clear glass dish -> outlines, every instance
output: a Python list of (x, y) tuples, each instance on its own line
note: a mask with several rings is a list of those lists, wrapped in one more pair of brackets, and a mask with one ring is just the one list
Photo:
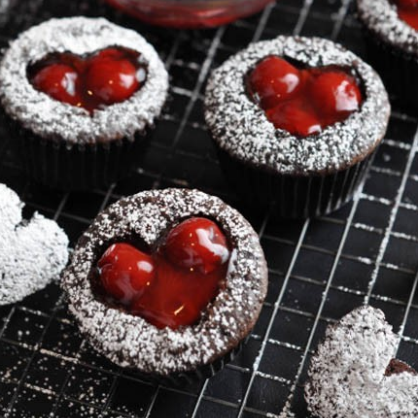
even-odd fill
[(150, 24), (170, 27), (185, 28), (199, 28), (212, 27), (222, 25), (243, 17), (248, 16), (261, 10), (268, 4), (275, 0), (105, 0), (110, 4)]

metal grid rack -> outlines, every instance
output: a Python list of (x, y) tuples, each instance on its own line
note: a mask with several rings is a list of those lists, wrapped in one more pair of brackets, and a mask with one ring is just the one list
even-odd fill
[(177, 389), (149, 384), (111, 364), (94, 352), (83, 340), (68, 313), (59, 287), (55, 284), (15, 305), (0, 308), (0, 415), (7, 417), (62, 417), (233, 418), (278, 417), (287, 402), (299, 418), (308, 417), (303, 399), (303, 385), (311, 354), (322, 337), (326, 326), (365, 301), (384, 310), (389, 321), (402, 336), (398, 356), (416, 368), (418, 362), (418, 303), (418, 200), (417, 117), (399, 112), (395, 104), (387, 136), (376, 157), (362, 192), (354, 202), (336, 213), (324, 218), (302, 222), (280, 223), (270, 218), (267, 212), (264, 217), (252, 215), (242, 208), (226, 185), (202, 117), (202, 96), (209, 71), (251, 41), (271, 38), (281, 33), (323, 36), (340, 42), (360, 55), (365, 56), (360, 27), (355, 19), (353, 0), (280, 0), (258, 15), (215, 30), (185, 32), (147, 27), (94, 0), (0, 0), (0, 48), (27, 27), (52, 17), (76, 15), (102, 16), (143, 33), (161, 54), (172, 77), (170, 102), (154, 133), (153, 143), (143, 169), (106, 190), (96, 190), (87, 194), (52, 192), (28, 183), (13, 152), (13, 145), (0, 125), (0, 180), (16, 190), (27, 203), (28, 216), (34, 209), (57, 220), (74, 242), (99, 211), (120, 197), (143, 189), (179, 186), (197, 187), (220, 196), (243, 211), (259, 233), (269, 263), (270, 275), (269, 293), (259, 321), (249, 342), (237, 360), (211, 379), (191, 387)]

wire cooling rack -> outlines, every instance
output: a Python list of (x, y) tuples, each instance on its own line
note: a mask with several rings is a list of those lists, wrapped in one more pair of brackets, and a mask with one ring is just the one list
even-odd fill
[[(266, 216), (255, 216), (241, 208), (258, 232), (269, 263), (270, 281), (268, 296), (259, 321), (249, 342), (238, 359), (212, 378), (194, 386), (178, 389), (149, 384), (113, 365), (94, 352), (79, 334), (67, 310), (61, 291), (55, 284), (15, 305), (0, 308), (0, 414), (5, 417), (50, 417), (242, 418), (277, 417), (286, 405), (290, 405), (298, 418), (309, 417), (303, 397), (303, 386), (310, 357), (324, 333), (325, 327), (365, 301), (384, 310), (389, 321), (402, 336), (398, 357), (416, 368), (418, 364), (418, 306), (417, 288), (418, 248), (418, 202), (417, 117), (399, 112), (395, 104), (387, 136), (376, 157), (368, 178), (358, 199), (335, 214), (316, 220), (280, 223)], [(153, 143), (144, 167), (129, 178), (105, 190), (96, 190), (87, 194), (52, 192), (30, 184), (23, 174), (13, 151), (13, 145), (0, 125), (0, 180), (16, 190), (27, 203), (28, 215), (35, 210), (55, 219), (68, 232), (73, 244), (100, 210), (121, 197), (144, 189), (177, 186), (197, 187), (220, 196), (233, 205), (238, 205), (236, 198), (227, 188), (202, 116), (204, 86), (210, 70), (250, 42), (270, 38), (282, 33), (323, 36), (338, 41), (364, 57), (365, 53), (359, 25), (355, 20), (353, 0), (280, 0), (258, 15), (215, 30), (188, 32), (150, 28), (113, 10), (95, 0), (0, 0), (0, 48), (26, 28), (49, 18), (74, 15), (105, 16), (121, 25), (137, 29), (155, 45), (171, 74), (171, 101), (154, 133)]]

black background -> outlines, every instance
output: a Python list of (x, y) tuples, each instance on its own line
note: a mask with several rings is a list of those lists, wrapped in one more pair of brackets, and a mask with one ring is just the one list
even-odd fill
[(153, 135), (152, 146), (142, 170), (106, 190), (96, 190), (85, 194), (52, 192), (31, 184), (22, 172), (5, 129), (0, 125), (0, 181), (15, 189), (27, 203), (25, 213), (29, 215), (36, 210), (57, 220), (69, 235), (73, 244), (100, 210), (121, 197), (145, 189), (171, 186), (196, 187), (220, 196), (243, 212), (259, 233), (269, 263), (270, 273), (269, 293), (259, 321), (249, 342), (237, 360), (211, 379), (191, 387), (176, 389), (148, 384), (114, 366), (93, 351), (79, 335), (67, 310), (59, 287), (55, 284), (15, 305), (0, 308), (0, 414), (12, 417), (118, 417), (183, 418), (236, 417), (249, 418), (278, 416), (291, 393), (297, 418), (308, 416), (301, 392), (310, 356), (322, 337), (326, 326), (365, 301), (384, 310), (389, 321), (403, 336), (397, 356), (418, 368), (418, 298), (416, 294), (418, 258), (418, 164), (416, 152), (418, 118), (399, 111), (395, 103), (387, 136), (377, 155), (359, 199), (331, 216), (317, 220), (279, 223), (267, 215), (252, 215), (242, 208), (232, 192), (227, 188), (202, 116), (204, 86), (210, 70), (252, 41), (271, 38), (280, 34), (295, 34), (323, 36), (338, 41), (365, 58), (364, 45), (360, 28), (355, 18), (353, 0), (280, 0), (260, 14), (219, 29), (189, 32), (151, 28), (121, 14), (94, 0), (12, 0), (8, 8), (0, 0), (0, 47), (5, 48), (8, 42), (25, 29), (48, 18), (74, 15), (105, 16), (116, 23), (138, 30), (154, 45), (166, 64), (171, 76), (171, 100)]

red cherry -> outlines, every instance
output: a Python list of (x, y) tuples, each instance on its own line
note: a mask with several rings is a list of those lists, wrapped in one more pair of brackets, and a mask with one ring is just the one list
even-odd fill
[(58, 64), (52, 64), (41, 69), (34, 77), (32, 81), (33, 84), (36, 89), (47, 94), (53, 98), (62, 102), (70, 104), (74, 106), (80, 106), (82, 100), (78, 92), (78, 88), (79, 78), (77, 73), (70, 65)]
[(362, 101), (362, 95), (354, 77), (351, 76), (341, 71), (337, 72), (326, 71), (328, 72), (323, 72), (313, 79), (310, 85), (310, 92), (316, 105), (323, 115), (334, 117), (338, 119), (338, 115), (350, 113), (358, 110)]
[(101, 282), (106, 292), (113, 297), (116, 301), (125, 305), (130, 305), (133, 301), (141, 296), (154, 279), (155, 271), (153, 258), (130, 245), (123, 243), (118, 243), (110, 246), (98, 262), (99, 273)]
[(317, 134), (322, 131), (320, 122), (310, 108), (305, 108), (303, 102), (299, 100), (300, 101), (289, 102), (281, 104), (271, 109), (266, 112), (268, 119), (274, 124), (276, 128), (285, 130), (294, 135), (305, 137), (309, 135)]
[(275, 56), (269, 56), (260, 62), (251, 73), (249, 80), (250, 89), (258, 94), (261, 105), (264, 109), (275, 106), (281, 101), (290, 97), (295, 93), (300, 86), (301, 82), (299, 70), (283, 59)]
[(147, 72), (145, 65), (140, 62), (138, 52), (122, 47), (115, 47), (98, 51), (92, 55), (79, 56), (69, 53), (54, 53), (35, 63), (28, 68), (29, 80), (35, 88), (49, 95), (55, 99), (76, 106), (82, 107), (91, 112), (104, 105), (109, 105), (126, 100), (139, 89), (146, 79)]
[(182, 326), (189, 326), (195, 324), (201, 315), (201, 311), (191, 304), (182, 303), (181, 300), (173, 300), (165, 301), (164, 297), (160, 298), (160, 300), (163, 304), (159, 306), (155, 303), (144, 302), (141, 298), (134, 302), (131, 310), (132, 314), (141, 316), (148, 322), (160, 329), (168, 327), (175, 330)]
[(397, 5), (404, 8), (413, 8), (418, 7), (418, 0), (396, 0)]
[(98, 59), (102, 59), (119, 60), (125, 59), (128, 57), (127, 53), (123, 50), (119, 48), (113, 47), (115, 48), (107, 48), (98, 52), (93, 58), (94, 60)]
[(211, 272), (226, 262), (229, 257), (229, 251), (226, 238), (217, 225), (211, 220), (204, 218), (190, 218), (180, 224), (170, 231), (167, 237), (165, 245), (165, 251), (169, 260), (176, 265), (192, 271), (196, 269), (206, 274)]
[(163, 252), (158, 252), (155, 257), (157, 267), (156, 278), (144, 294), (133, 303), (132, 313), (140, 315), (150, 323), (160, 328), (169, 327), (173, 329), (194, 324), (198, 321), (209, 302), (215, 298), (225, 277), (227, 268), (226, 263), (210, 273), (201, 273), (198, 269), (191, 271), (173, 264)]
[(137, 69), (128, 59), (118, 60), (113, 60), (107, 57), (103, 58), (99, 56), (93, 60), (90, 64), (86, 74), (86, 86), (89, 94), (98, 99), (100, 103), (108, 105), (124, 101), (128, 99), (139, 87), (139, 83), (137, 77)]
[(398, 0), (397, 5), (398, 3), (398, 14), (400, 19), (416, 30), (418, 30), (418, 0)]

